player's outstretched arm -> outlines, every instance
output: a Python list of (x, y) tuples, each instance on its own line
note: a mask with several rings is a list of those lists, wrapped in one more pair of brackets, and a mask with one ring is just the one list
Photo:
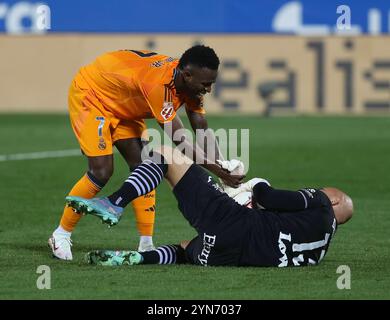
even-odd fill
[(217, 140), (213, 131), (209, 129), (208, 124), (206, 117), (202, 114), (186, 109), (189, 120), (191, 124), (193, 130), (196, 134), (198, 148), (197, 153), (200, 145), (201, 152), (203, 156), (202, 166), (219, 177), (225, 185), (232, 187), (238, 187), (242, 182), (245, 176), (243, 175), (232, 175), (229, 170), (224, 169), (218, 164), (218, 160), (224, 160), (218, 144)]
[(279, 211), (299, 211), (304, 210), (308, 208), (313, 208), (317, 207), (322, 206), (321, 199), (315, 196), (315, 189), (302, 189), (298, 191), (293, 191), (276, 189), (270, 186), (268, 182), (260, 181), (253, 186), (253, 197), (256, 202), (260, 205), (266, 209), (270, 210)]
[[(224, 169), (219, 165), (217, 164), (214, 155), (210, 155), (214, 157), (214, 158), (208, 157), (204, 150), (200, 147), (198, 143), (193, 143), (183, 134), (185, 133), (183, 124), (179, 116), (177, 114), (174, 119), (170, 122), (164, 124), (160, 123), (159, 124), (164, 131), (178, 147), (180, 144), (180, 148), (187, 158), (195, 159), (197, 163), (201, 165), (205, 168), (219, 177), (229, 186), (237, 187), (241, 182), (244, 176), (237, 176), (231, 175), (229, 171)], [(205, 125), (200, 122), (199, 127), (192, 127), (199, 130), (203, 130), (202, 126)], [(211, 131), (207, 131), (208, 136), (212, 135), (215, 142), (215, 137)], [(214, 148), (218, 148), (215, 154), (220, 154), (220, 153), (217, 143)]]
[(159, 123), (160, 126), (176, 146), (180, 146), (181, 151), (189, 158), (192, 159), (196, 159), (197, 162), (202, 163), (207, 163), (205, 152), (195, 143), (194, 145), (185, 134), (186, 132), (185, 128), (179, 116), (180, 115), (176, 115), (171, 122), (163, 123)]

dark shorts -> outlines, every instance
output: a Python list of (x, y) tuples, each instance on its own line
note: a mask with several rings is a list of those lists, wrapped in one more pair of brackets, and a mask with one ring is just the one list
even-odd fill
[(237, 265), (241, 254), (243, 242), (245, 240), (247, 227), (247, 215), (243, 214), (246, 210), (223, 192), (213, 178), (204, 169), (197, 165), (192, 165), (175, 187), (173, 191), (178, 201), (179, 208), (183, 215), (196, 230), (199, 236), (192, 240), (186, 250), (190, 263), (209, 265)]

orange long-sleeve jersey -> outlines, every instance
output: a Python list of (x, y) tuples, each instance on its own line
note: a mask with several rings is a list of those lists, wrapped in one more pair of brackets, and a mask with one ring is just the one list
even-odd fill
[(108, 112), (118, 119), (135, 120), (154, 118), (160, 123), (169, 122), (175, 117), (177, 109), (185, 103), (190, 110), (204, 114), (205, 112), (201, 104), (197, 104), (183, 96), (176, 93), (174, 82), (178, 60), (167, 56), (148, 51), (123, 50), (106, 53), (100, 56), (92, 63), (81, 68), (74, 80), (79, 87), (92, 91), (92, 93), (101, 103), (102, 112)]

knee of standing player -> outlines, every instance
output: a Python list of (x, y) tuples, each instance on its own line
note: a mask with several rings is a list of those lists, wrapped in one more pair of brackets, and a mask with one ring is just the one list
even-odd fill
[(354, 209), (353, 202), (350, 196), (345, 193), (337, 188), (328, 187), (321, 190), (327, 195), (331, 202), (337, 223), (340, 224), (346, 223), (352, 217)]
[(90, 168), (89, 171), (95, 178), (103, 184), (105, 184), (108, 182), (111, 177), (113, 173), (113, 167), (109, 166), (107, 167), (100, 167)]

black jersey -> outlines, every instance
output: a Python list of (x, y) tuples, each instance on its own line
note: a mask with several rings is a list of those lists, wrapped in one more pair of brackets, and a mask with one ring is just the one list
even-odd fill
[(258, 210), (252, 214), (248, 236), (241, 260), (239, 265), (262, 266), (277, 266), (279, 267), (313, 265), (318, 264), (323, 258), (328, 250), (329, 244), (336, 230), (337, 226), (333, 211), (332, 206), (327, 196), (322, 192), (317, 190), (311, 189), (312, 196), (319, 198), (319, 206), (317, 207), (295, 212), (280, 212), (276, 213), (262, 210)]
[(240, 205), (222, 191), (207, 172), (194, 164), (186, 173), (173, 190), (183, 215), (196, 230), (198, 234), (189, 244), (185, 251), (186, 258), (189, 263), (207, 266), (219, 266), (223, 265), (238, 266), (282, 266), (317, 264), (324, 256), (328, 248), (332, 236), (336, 229), (336, 222), (331, 204), (326, 195), (320, 191), (312, 192), (313, 197), (319, 197), (318, 207), (296, 212), (273, 212), (248, 208)]

